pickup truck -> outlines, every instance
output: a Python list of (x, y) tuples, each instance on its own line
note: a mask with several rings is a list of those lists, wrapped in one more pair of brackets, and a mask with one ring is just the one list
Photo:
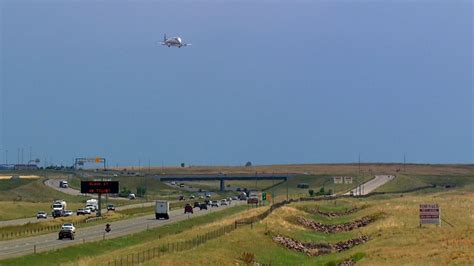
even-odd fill
[(75, 234), (75, 228), (73, 224), (71, 223), (65, 223), (67, 224), (63, 224), (59, 233), (58, 239), (61, 240), (64, 238), (69, 238), (72, 240), (74, 240)]

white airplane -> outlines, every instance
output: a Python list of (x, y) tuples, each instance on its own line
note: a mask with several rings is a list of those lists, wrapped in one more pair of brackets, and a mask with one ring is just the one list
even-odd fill
[(166, 34), (164, 34), (164, 38), (162, 43), (161, 41), (161, 44), (169, 47), (174, 46), (180, 48), (183, 46), (190, 46), (191, 44), (184, 43), (180, 37), (176, 37), (168, 38), (167, 39)]

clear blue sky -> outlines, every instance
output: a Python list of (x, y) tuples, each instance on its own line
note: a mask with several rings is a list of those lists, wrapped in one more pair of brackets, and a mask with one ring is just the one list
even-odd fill
[[(161, 2), (71, 1), (1, 1), (1, 125), (0, 162), (5, 162), (5, 150), (9, 149), (9, 162), (17, 162), (17, 148), (23, 148), (26, 161), (31, 145), (34, 157), (53, 159), (55, 163), (71, 164), (72, 159), (79, 156), (106, 156), (112, 165), (148, 164), (148, 158), (154, 164), (176, 165), (181, 162), (197, 165), (221, 164), (238, 165), (249, 160), (256, 164), (295, 163), (355, 162), (360, 152), (362, 161), (401, 162), (405, 152), (409, 162), (436, 163), (473, 162), (473, 98), (472, 1), (440, 1), (279, 1), (218, 3), (214, 1)], [(163, 34), (178, 35), (194, 46), (179, 49), (159, 46)]]

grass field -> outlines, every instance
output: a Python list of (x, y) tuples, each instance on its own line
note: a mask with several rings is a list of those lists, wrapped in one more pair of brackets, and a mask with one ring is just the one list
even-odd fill
[(399, 175), (394, 179), (390, 181), (376, 190), (376, 192), (401, 192), (420, 188), (430, 186), (436, 186), (440, 190), (447, 188), (462, 188), (470, 184), (474, 183), (474, 172), (471, 174), (457, 174), (435, 175), (409, 175), (403, 174)]
[[(254, 189), (263, 190), (281, 181), (279, 180), (272, 181), (270, 180), (259, 180), (255, 181), (237, 180), (225, 181), (226, 188), (229, 187), (236, 188), (238, 187), (242, 189), (246, 188), (250, 188)], [(184, 184), (194, 186), (192, 187), (200, 188), (208, 190), (220, 190), (220, 181), (196, 181), (194, 182), (183, 182)]]
[[(175, 167), (152, 167), (150, 174), (217, 174), (221, 173), (230, 174), (253, 174), (256, 172), (264, 174), (285, 174), (289, 173), (294, 174), (301, 174), (322, 175), (327, 174), (350, 175), (357, 175), (359, 170), (359, 163), (351, 164), (303, 164), (281, 165), (261, 165), (248, 167), (242, 166), (203, 166)], [(465, 164), (461, 165), (451, 164), (452, 165), (444, 164), (408, 164), (404, 165), (400, 163), (361, 163), (361, 174), (364, 175), (375, 173), (380, 174), (396, 174), (402, 172), (408, 175), (455, 174), (470, 174), (474, 172), (474, 165)], [(119, 167), (120, 170), (124, 168), (130, 169), (132, 167)]]
[[(288, 192), (290, 197), (294, 197), (309, 196), (308, 191), (311, 189), (316, 192), (320, 190), (323, 186), (326, 191), (332, 190), (333, 193), (338, 193), (347, 191), (350, 189), (355, 187), (359, 183), (365, 182), (374, 177), (370, 176), (353, 176), (353, 184), (334, 184), (333, 177), (335, 175), (300, 175), (289, 179), (287, 183), (285, 182), (278, 185), (267, 190), (269, 192), (274, 194), (277, 199), (281, 200), (286, 198), (287, 186), (288, 188)], [(307, 183), (310, 187), (302, 189), (296, 187), (300, 183)]]

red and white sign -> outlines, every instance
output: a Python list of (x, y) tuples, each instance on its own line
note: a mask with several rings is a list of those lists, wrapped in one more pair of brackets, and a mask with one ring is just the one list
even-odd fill
[(440, 224), (440, 209), (438, 204), (420, 204), (419, 212), (420, 220), (420, 224)]
[(351, 184), (353, 183), (353, 179), (352, 176), (345, 176), (344, 179), (344, 183), (347, 184)]
[(334, 181), (334, 184), (342, 184), (343, 182), (343, 177), (341, 176), (335, 176), (333, 177)]

